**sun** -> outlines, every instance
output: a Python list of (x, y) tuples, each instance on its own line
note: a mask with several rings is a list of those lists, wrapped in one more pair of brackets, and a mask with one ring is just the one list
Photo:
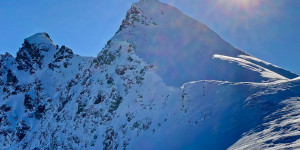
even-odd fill
[(260, 5), (260, 0), (218, 0), (218, 5), (222, 6), (226, 9), (239, 9), (247, 11), (250, 11), (256, 8)]
[(238, 4), (245, 9), (245, 8), (248, 9), (255, 8), (259, 6), (259, 4), (260, 0), (231, 0), (237, 2), (237, 4)]

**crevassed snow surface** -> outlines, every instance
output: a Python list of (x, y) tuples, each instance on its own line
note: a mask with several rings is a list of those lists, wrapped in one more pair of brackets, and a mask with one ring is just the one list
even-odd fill
[(111, 38), (97, 57), (82, 57), (75, 54), (67, 46), (56, 46), (47, 33), (39, 33), (26, 38), (15, 59), (9, 52), (0, 56), (0, 149), (152, 149), (289, 149), (299, 149), (300, 129), (299, 111), (300, 83), (300, 77), (295, 74), (259, 59), (233, 47), (204, 25), (182, 14), (179, 10), (155, 0), (142, 0), (131, 7), (115, 36)]

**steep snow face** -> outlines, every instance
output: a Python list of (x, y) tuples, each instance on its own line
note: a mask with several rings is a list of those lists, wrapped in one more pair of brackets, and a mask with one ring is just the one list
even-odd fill
[[(299, 140), (299, 118), (298, 103), (300, 92), (300, 78), (292, 73), (258, 59), (232, 47), (204, 25), (184, 15), (176, 9), (156, 0), (142, 0), (132, 6), (116, 35), (106, 45), (96, 58), (82, 57), (75, 54), (68, 47), (55, 45), (47, 33), (39, 33), (27, 38), (17, 54), (16, 58), (7, 53), (0, 56), (0, 149), (143, 149), (242, 149), (246, 148), (259, 149), (270, 147), (281, 148), (297, 148)], [(213, 79), (237, 81), (260, 81), (258, 82), (235, 82), (211, 80), (195, 81), (199, 79)]]
[(34, 35), (25, 39), (25, 40), (31, 44), (33, 44), (43, 46), (48, 47), (52, 45), (55, 46), (55, 45), (48, 34), (44, 32), (45, 33), (37, 33)]
[[(290, 84), (289, 89), (291, 90), (281, 90), (286, 92), (285, 93), (277, 94), (276, 93), (277, 97), (273, 95), (266, 96), (265, 99), (269, 99), (276, 100), (279, 96), (281, 100), (277, 107), (280, 109), (275, 109), (272, 113), (266, 116), (262, 124), (261, 124), (247, 132), (245, 132), (239, 140), (232, 145), (229, 149), (240, 150), (245, 149), (249, 149), (253, 150), (258, 149), (299, 149), (300, 145), (300, 129), (299, 131), (300, 123), (300, 114), (299, 110), (300, 106), (300, 99), (299, 95), (300, 87), (300, 79), (297, 80), (292, 80), (288, 83), (281, 83), (281, 85), (286, 84)], [(294, 91), (296, 93), (290, 94), (286, 93), (290, 91)], [(269, 106), (267, 109), (270, 110)]]
[(293, 96), (299, 95), (299, 82), (271, 83), (235, 83), (219, 81), (198, 81), (186, 83), (182, 88), (181, 103), (176, 103), (179, 105), (172, 105), (173, 108), (167, 107), (170, 111), (165, 125), (156, 129), (159, 134), (150, 135), (146, 134), (133, 141), (129, 148), (134, 149), (140, 148), (143, 149), (217, 149), (239, 149), (292, 148), (298, 148), (300, 139), (299, 134), (299, 103), (298, 105), (299, 98)]
[[(134, 4), (128, 12), (118, 32), (111, 40), (120, 40), (129, 41), (135, 44), (137, 49), (137, 55), (149, 63), (154, 65), (157, 74), (159, 74), (168, 85), (173, 85), (180, 86), (184, 83), (193, 80), (220, 80), (240, 82), (253, 81), (257, 82), (274, 80), (274, 78), (267, 77), (258, 72), (243, 66), (234, 64), (230, 62), (225, 62), (218, 59), (213, 59), (213, 54), (218, 54), (231, 57), (236, 57), (239, 55), (253, 57), (248, 54), (231, 46), (231, 45), (222, 39), (215, 33), (206, 26), (187, 16), (186, 16), (177, 9), (156, 0), (143, 0), (138, 3)], [(284, 72), (283, 76), (287, 78), (292, 78), (297, 77), (297, 75), (280, 68), (274, 70), (275, 74), (278, 72)], [(253, 64), (260, 65), (257, 61)], [(260, 67), (266, 67), (264, 65)]]
[(300, 123), (300, 111), (299, 113), (300, 107), (300, 97), (292, 97), (285, 100), (280, 103), (282, 109), (278, 110), (266, 117), (267, 122), (250, 131), (245, 133), (242, 138), (238, 140), (235, 144), (232, 145), (229, 149), (235, 150), (250, 149), (254, 150), (259, 149), (300, 149), (300, 133), (299, 129)]
[[(282, 123), (283, 128), (279, 130), (278, 134), (290, 127), (289, 134), (275, 138), (270, 141), (269, 136), (277, 133), (272, 132), (258, 145), (247, 142), (253, 137), (258, 138), (261, 130), (254, 130), (264, 124), (270, 124), (272, 129), (277, 120), (267, 119), (275, 113), (285, 111), (292, 104), (298, 107), (294, 97), (299, 94), (299, 79), (288, 80), (284, 79), (269, 83), (236, 83), (225, 81), (194, 81), (186, 83), (181, 88), (167, 87), (161, 77), (156, 74), (153, 65), (147, 63), (137, 55), (137, 50), (135, 45), (126, 41), (113, 41), (108, 43), (96, 58), (86, 58), (73, 54), (72, 50), (64, 46), (58, 47), (49, 59), (48, 63), (33, 74), (18, 69), (13, 57), (7, 54), (1, 56), (1, 67), (5, 66), (6, 70), (3, 75), (3, 83), (0, 90), (1, 94), (0, 111), (1, 124), (0, 141), (1, 147), (8, 149), (26, 149), (43, 148), (66, 149), (196, 149), (225, 149), (231, 146), (235, 148), (261, 148), (279, 143), (282, 148), (283, 141), (279, 138), (292, 137), (288, 147), (296, 147), (299, 133), (292, 129), (297, 128), (298, 121), (290, 125)], [(246, 68), (257, 70), (263, 69), (242, 58), (245, 56), (232, 57), (221, 55), (214, 55), (219, 59), (242, 65)], [(287, 116), (297, 117), (295, 108), (292, 114), (286, 113)], [(272, 74), (271, 70), (262, 70), (263, 74)], [(241, 140), (240, 137), (245, 133), (247, 133)], [(283, 77), (278, 75), (278, 79)], [(264, 142), (269, 141), (269, 145)]]

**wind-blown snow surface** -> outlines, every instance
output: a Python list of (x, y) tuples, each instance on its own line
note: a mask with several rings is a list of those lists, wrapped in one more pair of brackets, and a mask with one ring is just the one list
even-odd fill
[(130, 8), (120, 28), (103, 49), (96, 58), (83, 57), (73, 54), (72, 50), (64, 46), (55, 45), (47, 33), (38, 33), (26, 39), (15, 58), (7, 53), (0, 56), (0, 149), (227, 149), (263, 149), (298, 148), (300, 140), (299, 114), (300, 82), (298, 75), (258, 59), (240, 50), (234, 48), (206, 26), (182, 14), (179, 10), (155, 0), (142, 0)]

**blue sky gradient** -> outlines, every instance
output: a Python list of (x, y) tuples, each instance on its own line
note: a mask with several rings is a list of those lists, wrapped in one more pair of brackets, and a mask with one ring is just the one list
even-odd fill
[[(45, 32), (49, 33), (53, 41), (59, 45), (63, 44), (69, 47), (76, 53), (85, 56), (96, 56), (106, 43), (114, 34), (118, 30), (119, 26), (131, 4), (138, 0), (105, 0), (91, 0), (87, 1), (75, 0), (55, 0), (47, 1), (29, 0), (23, 1), (12, 0), (8, 1), (0, 1), (0, 53), (10, 52), (14, 56), (25, 38), (39, 32)], [(217, 0), (213, 1), (209, 0), (160, 0), (176, 7), (186, 14), (205, 24), (215, 31), (224, 39), (234, 46), (247, 52), (259, 58), (294, 72), (300, 74), (300, 0), (260, 0), (257, 5), (254, 0), (246, 6), (235, 1), (240, 0)]]

